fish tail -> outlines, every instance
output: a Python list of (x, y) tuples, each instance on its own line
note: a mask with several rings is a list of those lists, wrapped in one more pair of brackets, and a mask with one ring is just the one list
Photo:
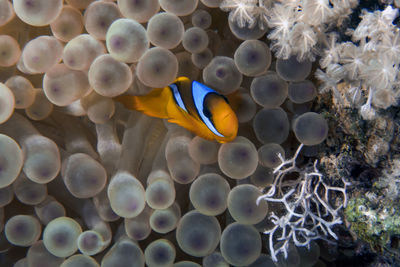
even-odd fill
[(122, 103), (126, 108), (133, 110), (137, 110), (142, 112), (147, 115), (154, 117), (163, 118), (168, 118), (167, 112), (168, 96), (168, 90), (164, 90), (164, 88), (158, 88), (152, 90), (149, 94), (141, 96), (120, 96), (113, 98), (118, 102)]

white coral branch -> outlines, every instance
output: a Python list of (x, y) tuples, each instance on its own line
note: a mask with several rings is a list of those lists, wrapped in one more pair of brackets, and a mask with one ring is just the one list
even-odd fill
[[(274, 169), (275, 176), (274, 181), (266, 193), (257, 199), (257, 204), (261, 201), (279, 203), (283, 206), (279, 214), (271, 213), (270, 220), (274, 226), (270, 229), (266, 229), (263, 233), (269, 235), (269, 247), (273, 261), (278, 261), (277, 257), (281, 252), (286, 259), (288, 253), (289, 243), (292, 242), (297, 246), (309, 246), (310, 241), (317, 239), (321, 239), (328, 240), (329, 237), (336, 239), (338, 238), (333, 229), (334, 225), (343, 223), (338, 212), (347, 205), (346, 188), (349, 184), (342, 178), (342, 187), (329, 185), (324, 176), (317, 168), (317, 161), (311, 166), (301, 169), (296, 166), (296, 160), (304, 144), (301, 144), (291, 159), (284, 159), (279, 153), (278, 155), (282, 163)], [(290, 185), (284, 182), (286, 175), (293, 172), (299, 172), (300, 178)], [(341, 197), (341, 203), (335, 206), (330, 198), (335, 195)]]

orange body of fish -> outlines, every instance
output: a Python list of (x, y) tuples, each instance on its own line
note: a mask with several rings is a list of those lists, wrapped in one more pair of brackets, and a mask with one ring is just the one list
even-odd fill
[(179, 77), (170, 85), (164, 88), (157, 88), (152, 90), (149, 94), (142, 96), (120, 96), (115, 98), (116, 101), (120, 102), (127, 108), (140, 111), (150, 116), (167, 119), (170, 122), (175, 123), (183, 127), (201, 137), (210, 140), (215, 140), (221, 143), (229, 142), (236, 138), (238, 127), (238, 120), (234, 111), (233, 111), (226, 98), (212, 89), (196, 81), (193, 81), (186, 77)]

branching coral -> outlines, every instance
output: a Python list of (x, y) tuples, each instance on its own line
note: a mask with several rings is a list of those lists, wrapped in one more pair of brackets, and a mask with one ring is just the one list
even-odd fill
[[(317, 168), (317, 160), (313, 165), (301, 169), (296, 166), (296, 160), (304, 144), (301, 144), (294, 155), (291, 159), (285, 159), (279, 154), (281, 164), (274, 169), (275, 179), (265, 194), (261, 196), (257, 199), (257, 203), (264, 201), (280, 204), (281, 209), (271, 213), (270, 217), (274, 227), (264, 230), (264, 234), (269, 235), (269, 247), (272, 259), (277, 262), (277, 255), (282, 252), (287, 259), (288, 253), (289, 245), (292, 241), (296, 246), (305, 246), (309, 247), (311, 240), (320, 239), (328, 240), (329, 237), (338, 238), (333, 229), (334, 226), (342, 223), (340, 216), (341, 209), (347, 205), (346, 188), (350, 183), (342, 179), (342, 186), (335, 186), (330, 184), (326, 178)], [(298, 173), (298, 178), (294, 180), (287, 177), (294, 173)], [(335, 203), (334, 199), (336, 194), (341, 198)]]

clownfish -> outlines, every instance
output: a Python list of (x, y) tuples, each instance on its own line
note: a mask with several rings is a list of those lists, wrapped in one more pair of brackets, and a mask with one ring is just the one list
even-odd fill
[(164, 88), (157, 88), (152, 90), (149, 94), (141, 96), (119, 96), (114, 99), (122, 103), (126, 108), (137, 110), (149, 116), (167, 119), (169, 122), (177, 124), (183, 127), (201, 137), (210, 140), (215, 140), (221, 143), (229, 142), (236, 138), (238, 127), (238, 120), (235, 113), (229, 104), (227, 98), (214, 90), (197, 81), (193, 81), (186, 77), (178, 77), (172, 84)]

